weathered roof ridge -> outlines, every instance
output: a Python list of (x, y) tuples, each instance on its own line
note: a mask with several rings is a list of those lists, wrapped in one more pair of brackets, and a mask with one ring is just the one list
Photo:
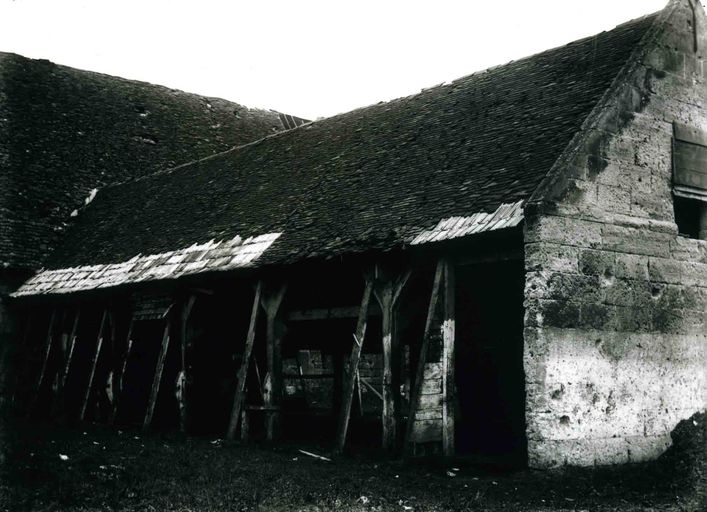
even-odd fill
[[(569, 46), (580, 44), (616, 29), (654, 16), (661, 11), (651, 13), (628, 20), (617, 25), (612, 29), (602, 31), (595, 34), (515, 59), (466, 74), (451, 81), (447, 81), (423, 88), (416, 92), (410, 94), (372, 103), (322, 118), (307, 121), (296, 127), (272, 133), (244, 144), (234, 146), (224, 151), (169, 168), (159, 169), (129, 181), (138, 181), (148, 179), (153, 176), (167, 174), (198, 163), (227, 155), (233, 152), (262, 143), (270, 139), (279, 137), (291, 131), (303, 129), (344, 116), (348, 116), (372, 108), (391, 104), (402, 101), (409, 100), (433, 90), (448, 87), (452, 87), (466, 80), (541, 56)], [(127, 182), (119, 182), (107, 186), (99, 190), (120, 186)]]
[(129, 84), (149, 86), (152, 88), (162, 89), (167, 92), (176, 93), (199, 97), (204, 99), (227, 102), (252, 111), (280, 114), (281, 112), (268, 108), (248, 106), (236, 101), (216, 96), (212, 96), (184, 90), (179, 88), (171, 87), (167, 85), (139, 79), (135, 79), (88, 69), (62, 64), (49, 59), (28, 57), (14, 52), (10, 52), (0, 51), (0, 58), (5, 57), (14, 57), (39, 63), (47, 64), (74, 71), (78, 71)]

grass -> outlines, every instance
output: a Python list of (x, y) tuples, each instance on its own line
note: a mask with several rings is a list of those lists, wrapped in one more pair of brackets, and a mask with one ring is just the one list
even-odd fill
[[(695, 480), (693, 470), (673, 461), (602, 468), (575, 468), (551, 471), (497, 471), (441, 461), (403, 462), (368, 456), (341, 456), (328, 463), (299, 453), (297, 445), (245, 445), (234, 442), (125, 431), (95, 426), (73, 428), (34, 423), (18, 423), (14, 447), (0, 476), (0, 511), (196, 511), (283, 510), (428, 511), (468, 510), (597, 511), (704, 510), (703, 478)], [(304, 448), (324, 455), (324, 448), (310, 445)]]

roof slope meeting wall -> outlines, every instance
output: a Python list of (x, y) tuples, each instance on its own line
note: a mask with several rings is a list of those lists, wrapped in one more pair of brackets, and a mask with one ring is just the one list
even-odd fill
[[(164, 87), (61, 66), (45, 60), (31, 60), (15, 54), (0, 53), (0, 265), (7, 267), (38, 268), (55, 245), (72, 211), (80, 207), (92, 189), (132, 179), (159, 170), (199, 159), (260, 138), (287, 127), (278, 112), (248, 108), (222, 99), (203, 97)], [(301, 120), (287, 116), (288, 125)]]
[[(307, 258), (390, 248), (453, 237), (435, 233), (456, 226), (475, 226), (480, 213), (515, 212), (537, 187), (617, 76), (656, 19), (654, 14), (622, 25), (616, 29), (402, 98), (308, 124), (185, 166), (101, 190), (91, 205), (82, 214), (48, 264), (49, 269), (127, 262), (139, 255), (161, 254), (198, 244), (277, 233), (281, 234), (252, 265), (285, 264)], [(516, 216), (490, 227), (518, 225)]]

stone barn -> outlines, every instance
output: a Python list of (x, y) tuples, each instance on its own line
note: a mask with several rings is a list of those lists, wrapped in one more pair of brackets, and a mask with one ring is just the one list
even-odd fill
[[(3, 223), (28, 233), (11, 261), (42, 267), (13, 291), (9, 304), (15, 324), (17, 383), (11, 388), (16, 409), (33, 417), (58, 417), (248, 439), (318, 440), (338, 451), (376, 447), (407, 456), (439, 454), (541, 467), (622, 463), (657, 458), (668, 446), (675, 423), (707, 407), (707, 72), (707, 17), (697, 1), (672, 0), (664, 10), (582, 40), (397, 99), (310, 123), (285, 116), (284, 131), (230, 142), (233, 148), (174, 167), (170, 154), (199, 143), (168, 140), (193, 125), (177, 115), (158, 141), (146, 130), (113, 151), (83, 152), (92, 133), (69, 132), (41, 167), (17, 148), (5, 161), (18, 171), (1, 176), (29, 195), (57, 165), (80, 175), (62, 175), (67, 187), (105, 165), (131, 169), (123, 181), (107, 177), (87, 204), (73, 212), (64, 199), (44, 215), (67, 229), (47, 230), (46, 258), (32, 259), (38, 247), (31, 220), (13, 217), (21, 208), (3, 206)], [(16, 135), (10, 125), (11, 149), (36, 143), (32, 126)], [(133, 145), (148, 153), (154, 145), (166, 151), (163, 161), (131, 155)], [(13, 107), (13, 89), (5, 86), (1, 106)], [(154, 106), (134, 113), (150, 121)], [(54, 200), (64, 189), (52, 188), (45, 197)], [(63, 134), (64, 116), (53, 129)]]

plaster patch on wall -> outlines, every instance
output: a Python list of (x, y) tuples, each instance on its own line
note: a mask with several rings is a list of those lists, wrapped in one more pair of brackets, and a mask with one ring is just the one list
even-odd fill
[(239, 236), (229, 240), (217, 241), (212, 240), (203, 244), (195, 244), (187, 248), (150, 255), (138, 255), (125, 262), (105, 264), (41, 271), (22, 285), (12, 296), (23, 296), (53, 294), (61, 294), (112, 287), (125, 284), (178, 277), (212, 271), (224, 271), (251, 266), (272, 244), (282, 233), (270, 233), (244, 239)]

